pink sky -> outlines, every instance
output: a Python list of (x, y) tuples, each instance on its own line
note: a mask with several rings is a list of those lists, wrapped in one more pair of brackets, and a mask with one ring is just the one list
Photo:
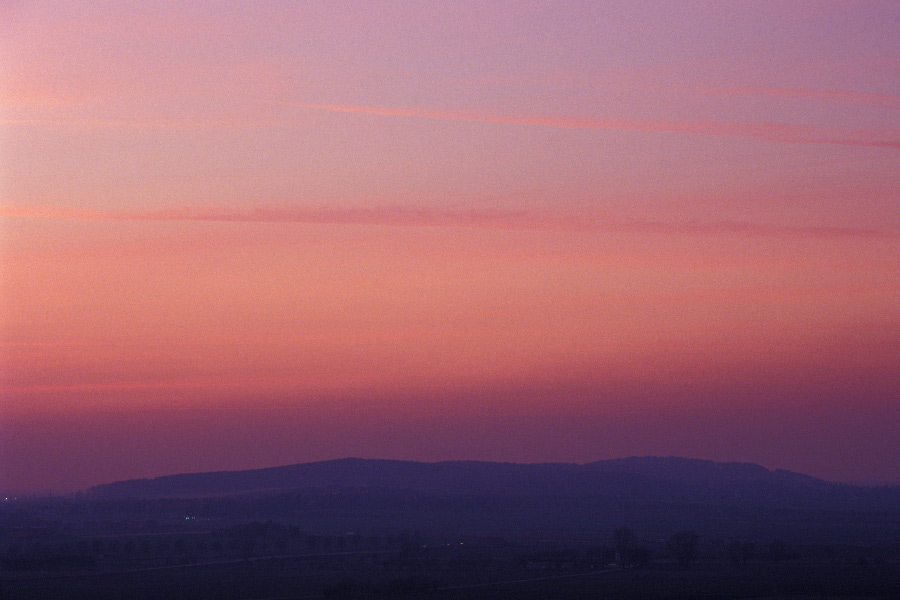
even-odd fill
[(838, 480), (900, 481), (900, 138), (900, 8), (896, 2), (753, 2), (381, 3), (6, 3), (0, 10), (0, 489), (71, 490), (106, 481), (186, 471), (246, 468), (347, 456), (439, 460), (586, 461), (645, 453), (755, 462)]

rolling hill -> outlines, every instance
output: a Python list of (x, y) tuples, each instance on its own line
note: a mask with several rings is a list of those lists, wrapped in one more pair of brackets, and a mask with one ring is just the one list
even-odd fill
[(94, 498), (144, 498), (208, 496), (295, 490), (373, 488), (412, 491), (429, 494), (510, 497), (572, 497), (585, 496), (631, 502), (695, 503), (783, 507), (795, 506), (847, 508), (854, 506), (895, 505), (900, 499), (900, 488), (872, 488), (830, 482), (783, 470), (772, 470), (750, 463), (725, 463), (675, 457), (635, 457), (599, 461), (586, 464), (552, 463), (526, 464), (470, 461), (422, 462), (350, 458), (250, 470), (169, 475), (150, 479), (127, 480), (92, 487), (87, 493)]

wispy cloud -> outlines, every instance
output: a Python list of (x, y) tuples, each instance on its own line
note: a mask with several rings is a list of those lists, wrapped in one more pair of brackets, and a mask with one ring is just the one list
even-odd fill
[(707, 121), (681, 121), (628, 119), (608, 117), (577, 117), (500, 115), (483, 112), (413, 107), (391, 107), (277, 102), (285, 105), (314, 110), (379, 116), (445, 120), (593, 130), (607, 130), (661, 132), (750, 138), (776, 142), (895, 148), (900, 150), (900, 133), (886, 135), (880, 132), (863, 131), (848, 134), (828, 129), (780, 123), (750, 123)]
[(668, 87), (664, 89), (679, 91), (688, 91), (699, 94), (720, 95), (765, 96), (796, 100), (803, 100), (815, 102), (884, 108), (900, 110), (900, 96), (885, 94), (860, 92), (841, 90), (829, 90), (794, 88), (772, 88), (750, 87), (716, 88), (704, 88), (694, 87), (688, 88)]
[(252, 209), (244, 211), (215, 207), (191, 207), (151, 211), (68, 209), (53, 207), (2, 207), (0, 213), (1, 217), (121, 221), (190, 221), (213, 222), (321, 224), (342, 225), (354, 224), (423, 227), (460, 227), (485, 229), (604, 232), (634, 232), (656, 234), (670, 234), (768, 236), (811, 238), (849, 238), (900, 239), (900, 232), (895, 231), (852, 227), (775, 225), (732, 221), (694, 222), (671, 222), (605, 218), (588, 214), (566, 214), (520, 210), (457, 209), (391, 206), (368, 208), (335, 208), (315, 206), (285, 206)]
[[(416, 107), (397, 107), (303, 103), (280, 101), (268, 101), (264, 103), (327, 112), (392, 117), (589, 130), (655, 132), (747, 138), (773, 142), (900, 149), (900, 132), (864, 130), (848, 131), (775, 122), (739, 122), (696, 120), (683, 121), (602, 117), (505, 115), (479, 111)], [(291, 120), (253, 119), (189, 120), (147, 119), (58, 118), (0, 117), (0, 123), (12, 126), (132, 130), (203, 130), (207, 131), (297, 126), (298, 122)], [(694, 89), (694, 93), (733, 95), (756, 93), (789, 98), (831, 98), (853, 104), (866, 98), (869, 104), (900, 109), (900, 98), (886, 95), (792, 89), (730, 88), (708, 89)]]
[(0, 120), (1, 124), (40, 127), (62, 127), (95, 129), (146, 130), (204, 130), (215, 131), (264, 127), (283, 127), (297, 124), (287, 121), (241, 120), (234, 119), (213, 121), (197, 120), (126, 119), (65, 118), (6, 118)]
[(610, 74), (600, 83), (586, 84), (583, 78), (557, 76), (537, 78), (482, 78), (461, 80), (465, 84), (511, 86), (517, 87), (534, 86), (567, 89), (617, 89), (680, 94), (695, 96), (729, 96), (766, 97), (822, 103), (882, 108), (900, 110), (900, 95), (846, 90), (807, 88), (744, 86), (710, 86), (658, 84), (650, 82), (648, 77), (636, 77), (634, 72)]

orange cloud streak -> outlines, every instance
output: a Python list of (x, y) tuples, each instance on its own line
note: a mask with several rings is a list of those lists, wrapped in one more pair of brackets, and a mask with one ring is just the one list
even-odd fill
[(644, 90), (652, 92), (670, 92), (694, 95), (764, 96), (823, 103), (893, 109), (900, 109), (900, 96), (891, 94), (837, 90), (801, 88), (731, 87), (716, 87), (646, 84), (624, 80), (623, 74), (617, 72), (615, 81), (604, 81), (598, 84), (589, 85), (580, 80), (574, 79), (568, 80), (557, 78), (486, 78), (462, 79), (462, 83), (510, 86), (535, 85), (555, 88), (578, 89), (594, 87)]
[(605, 219), (586, 215), (564, 215), (512, 210), (461, 210), (391, 206), (376, 208), (339, 208), (300, 206), (258, 208), (244, 212), (214, 207), (190, 207), (151, 211), (72, 209), (45, 206), (41, 207), (1, 207), (1, 217), (120, 221), (258, 222), (312, 224), (356, 224), (425, 227), (464, 227), (484, 229), (522, 230), (635, 232), (669, 234), (776, 236), (803, 238), (849, 238), (900, 239), (900, 232), (865, 228), (818, 226), (783, 226), (725, 221), (668, 223), (651, 221)]
[(826, 129), (780, 123), (743, 123), (707, 121), (681, 121), (626, 119), (606, 117), (531, 117), (496, 115), (471, 111), (448, 110), (412, 107), (406, 108), (300, 103), (278, 103), (303, 108), (334, 112), (472, 122), (512, 124), (575, 129), (662, 132), (749, 138), (776, 142), (893, 148), (900, 149), (900, 137), (888, 138), (876, 132), (854, 132), (852, 137), (841, 137), (841, 133)]
[(150, 119), (146, 120), (134, 119), (87, 119), (83, 118), (65, 119), (41, 118), (8, 118), (0, 120), (2, 124), (47, 127), (79, 127), (109, 129), (140, 130), (199, 130), (218, 131), (236, 129), (245, 129), (259, 127), (284, 127), (292, 124), (284, 121), (225, 120), (215, 121), (183, 121)]
[(675, 90), (688, 89), (692, 92), (706, 94), (729, 95), (766, 96), (826, 103), (896, 109), (900, 109), (900, 96), (885, 94), (848, 91), (844, 90), (822, 90), (798, 88), (742, 88), (665, 88)]

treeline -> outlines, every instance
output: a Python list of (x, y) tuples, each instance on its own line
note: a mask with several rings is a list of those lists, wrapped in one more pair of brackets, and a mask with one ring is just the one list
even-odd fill
[(203, 562), (285, 556), (360, 554), (395, 554), (401, 557), (423, 546), (421, 533), (402, 531), (392, 535), (365, 535), (355, 532), (336, 534), (321, 534), (303, 531), (298, 528), (269, 521), (243, 523), (211, 531), (138, 534), (107, 534), (91, 536), (48, 536), (45, 532), (33, 538), (26, 533), (5, 537), (0, 552), (0, 570), (48, 570), (93, 566), (115, 566), (138, 567), (187, 564)]
[(523, 539), (530, 537), (603, 539), (621, 523), (633, 523), (656, 542), (679, 531), (694, 531), (704, 540), (751, 540), (759, 544), (757, 552), (776, 539), (801, 539), (811, 544), (838, 544), (864, 542), (873, 545), (896, 543), (900, 538), (900, 509), (863, 511), (822, 511), (798, 507), (787, 509), (650, 502), (627, 502), (608, 496), (573, 496), (551, 493), (535, 496), (485, 495), (427, 492), (395, 488), (364, 487), (291, 490), (210, 497), (152, 499), (100, 499), (89, 496), (45, 499), (0, 503), (0, 531), (46, 528), (54, 528), (81, 535), (202, 531), (244, 522), (270, 520), (321, 532), (364, 529), (384, 536), (404, 529), (430, 531), (433, 535), (448, 537), (461, 534), (494, 535)]
[[(633, 569), (668, 563), (687, 570), (696, 560), (718, 560), (739, 564), (758, 561), (777, 562), (801, 559), (847, 564), (866, 564), (900, 559), (900, 535), (886, 538), (866, 536), (867, 528), (853, 528), (853, 541), (823, 534), (819, 521), (811, 521), (803, 536), (771, 524), (748, 533), (730, 524), (739, 520), (762, 523), (781, 514), (770, 510), (755, 511), (748, 520), (745, 509), (711, 512), (695, 506), (665, 513), (670, 507), (650, 506), (617, 522), (635, 523), (635, 527), (608, 527), (622, 509), (610, 504), (596, 505), (597, 499), (554, 496), (531, 498), (435, 494), (373, 487), (367, 488), (301, 490), (200, 498), (98, 500), (82, 496), (20, 500), (0, 505), (0, 568), (11, 571), (113, 566), (132, 567), (197, 563), (290, 555), (365, 553), (391, 555), (399, 563), (476, 559), (536, 568), (599, 568), (604, 565)], [(536, 539), (557, 539), (549, 556)], [(429, 532), (429, 540), (415, 533), (416, 529)], [(449, 550), (463, 540), (466, 547)], [(519, 547), (516, 556), (508, 548)], [(878, 514), (886, 520), (892, 513)]]
[(554, 544), (516, 543), (494, 538), (458, 543), (424, 539), (421, 533), (404, 531), (388, 535), (348, 532), (337, 534), (324, 534), (305, 531), (297, 527), (269, 521), (244, 523), (207, 532), (108, 535), (54, 538), (5, 537), (0, 552), (0, 569), (9, 571), (70, 569), (95, 566), (140, 567), (279, 557), (329, 557), (327, 564), (335, 564), (334, 556), (381, 555), (377, 560), (384, 565), (432, 565), (447, 561), (485, 565), (493, 561), (507, 562), (522, 568), (593, 570), (609, 568), (647, 568), (653, 565), (668, 564), (687, 570), (697, 560), (714, 560), (734, 563), (761, 562), (777, 563), (802, 559), (844, 564), (877, 564), (900, 558), (900, 546), (834, 545), (802, 545), (781, 540), (705, 540), (691, 530), (678, 531), (663, 539), (649, 540), (638, 536), (629, 528), (616, 528), (607, 543)]

